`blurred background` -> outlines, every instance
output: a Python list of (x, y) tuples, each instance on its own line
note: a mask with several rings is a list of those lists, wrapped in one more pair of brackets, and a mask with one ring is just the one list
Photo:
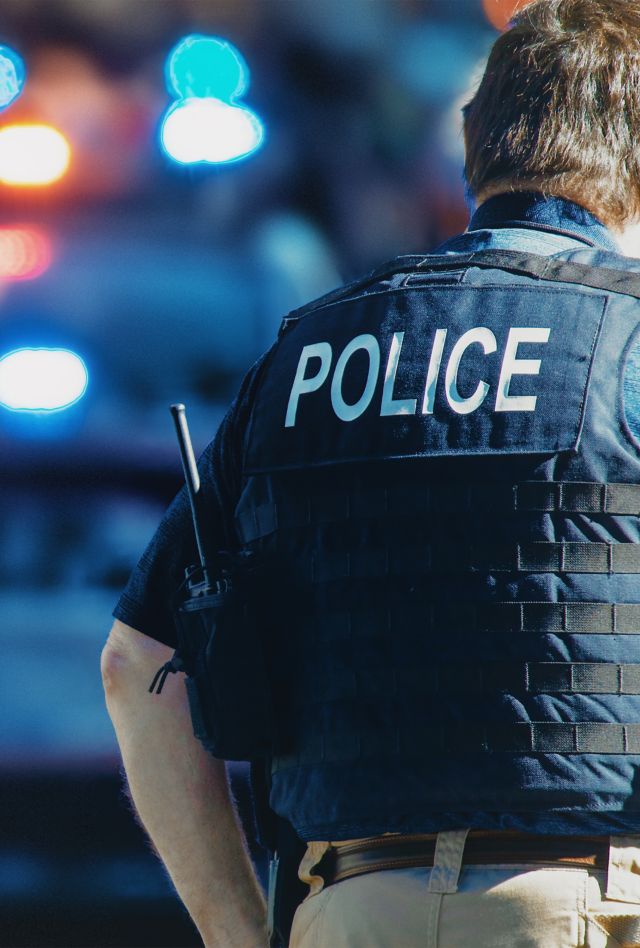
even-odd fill
[[(182, 478), (168, 404), (185, 401), (197, 454), (208, 444), (245, 371), (271, 342), (285, 312), (401, 253), (427, 251), (466, 226), (460, 111), (491, 44), (517, 4), (510, 0), (76, 0), (0, 0), (0, 526), (0, 943), (5, 946), (198, 946), (199, 940), (132, 816), (122, 790), (117, 748), (102, 696), (98, 659), (119, 593)], [(242, 811), (246, 809), (245, 774), (240, 766), (232, 774)]]

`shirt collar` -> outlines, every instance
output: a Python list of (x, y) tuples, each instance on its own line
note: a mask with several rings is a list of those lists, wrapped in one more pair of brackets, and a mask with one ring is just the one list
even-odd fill
[(511, 228), (523, 228), (562, 234), (580, 241), (586, 245), (616, 252), (620, 250), (611, 232), (596, 216), (582, 206), (561, 197), (547, 196), (537, 192), (513, 192), (492, 196), (476, 210), (471, 219), (468, 230)]

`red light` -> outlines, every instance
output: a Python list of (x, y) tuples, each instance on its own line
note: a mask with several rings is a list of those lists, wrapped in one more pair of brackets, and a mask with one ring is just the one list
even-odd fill
[(532, 0), (483, 0), (483, 7), (486, 17), (495, 28), (502, 31), (506, 29), (514, 15)]
[(33, 227), (6, 227), (0, 229), (0, 280), (24, 280), (36, 278), (48, 269), (52, 259), (51, 242), (45, 233)]

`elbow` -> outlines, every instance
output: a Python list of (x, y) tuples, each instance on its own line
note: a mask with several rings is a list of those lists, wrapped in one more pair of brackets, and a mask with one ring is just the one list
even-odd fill
[(136, 666), (139, 662), (140, 642), (145, 637), (140, 633), (116, 619), (113, 625), (102, 651), (100, 661), (101, 673), (104, 690), (108, 695), (122, 690), (123, 685), (135, 674)]
[(155, 673), (173, 654), (173, 649), (116, 620), (112, 628), (101, 654), (101, 671), (103, 686), (108, 699), (130, 689), (138, 693), (142, 687), (146, 692)]
[(109, 695), (117, 691), (119, 684), (126, 675), (128, 660), (123, 651), (114, 640), (112, 631), (101, 653), (100, 662), (100, 667), (103, 686), (105, 693)]

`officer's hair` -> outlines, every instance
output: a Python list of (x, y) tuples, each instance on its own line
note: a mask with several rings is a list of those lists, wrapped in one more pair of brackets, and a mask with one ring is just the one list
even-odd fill
[(585, 205), (610, 226), (618, 229), (640, 216), (640, 0), (536, 0), (517, 14), (510, 29), (495, 41), (479, 89), (463, 110), (466, 151), (465, 174), (471, 193), (485, 197), (501, 191), (531, 189), (566, 197)]

